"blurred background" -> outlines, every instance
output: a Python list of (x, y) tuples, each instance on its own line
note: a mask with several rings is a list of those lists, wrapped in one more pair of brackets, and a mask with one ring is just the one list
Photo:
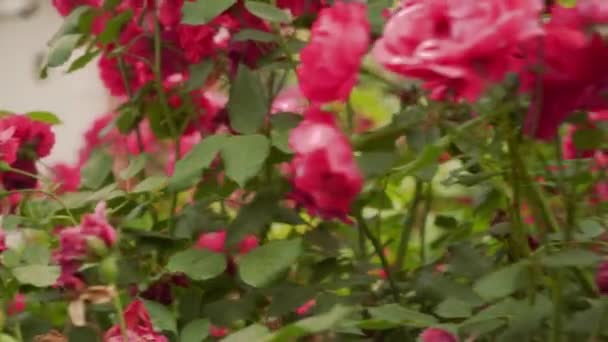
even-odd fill
[(58, 161), (75, 162), (77, 152), (82, 142), (82, 135), (91, 121), (96, 117), (110, 109), (110, 99), (98, 78), (96, 63), (91, 63), (83, 69), (68, 75), (60, 68), (49, 71), (49, 77), (44, 80), (38, 79), (39, 68), (47, 48), (46, 43), (59, 27), (62, 19), (53, 8), (50, 0), (0, 0), (0, 77), (2, 81), (0, 87), (0, 109), (17, 113), (41, 110), (54, 112), (64, 123), (54, 127), (57, 142), (52, 153), (47, 159), (51, 162)]

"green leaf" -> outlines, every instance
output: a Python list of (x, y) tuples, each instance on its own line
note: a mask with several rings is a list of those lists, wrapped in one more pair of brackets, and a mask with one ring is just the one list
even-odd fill
[(289, 15), (284, 11), (270, 4), (265, 3), (257, 1), (252, 1), (250, 0), (245, 2), (245, 6), (249, 12), (256, 16), (260, 18), (271, 22), (286, 23), (290, 21)]
[(444, 318), (452, 319), (453, 318), (466, 318), (471, 316), (473, 307), (468, 303), (464, 301), (458, 299), (452, 298), (448, 298), (442, 302), (438, 305), (435, 311), (436, 314)]
[(392, 166), (397, 158), (393, 152), (384, 152), (386, 151), (378, 152), (362, 152), (357, 158), (357, 162), (359, 167), (363, 173), (366, 178), (372, 177), (376, 177), (384, 175)]
[(524, 273), (528, 266), (527, 262), (522, 261), (502, 268), (484, 276), (475, 283), (474, 290), (483, 298), (490, 300), (500, 298), (509, 295), (522, 287), (525, 283), (523, 277)]
[(226, 138), (224, 135), (214, 135), (204, 139), (192, 148), (192, 150), (176, 163), (174, 174), (169, 180), (169, 191), (178, 192), (190, 188), (200, 180), (202, 171), (210, 165), (221, 148)]
[(598, 263), (602, 259), (599, 255), (593, 252), (587, 250), (577, 249), (569, 249), (567, 250), (563, 250), (554, 254), (542, 257), (541, 262), (544, 266), (549, 267), (584, 267), (593, 266)]
[(209, 330), (210, 324), (207, 319), (197, 319), (190, 322), (183, 328), (181, 332), (179, 342), (201, 342), (206, 339), (209, 334)]
[(95, 190), (100, 188), (108, 177), (112, 170), (113, 158), (108, 154), (101, 150), (95, 150), (82, 169), (81, 175), (82, 179), (81, 183), (81, 187)]
[(33, 111), (25, 114), (25, 115), (33, 120), (42, 122), (47, 124), (52, 125), (62, 124), (62, 121), (53, 113), (46, 111)]
[(145, 179), (134, 187), (134, 189), (130, 192), (134, 193), (157, 192), (166, 187), (167, 183), (167, 177), (163, 176), (152, 176)]
[(568, 8), (571, 8), (576, 6), (577, 0), (558, 0), (557, 2), (561, 5)]
[(227, 139), (223, 144), (221, 152), (226, 170), (226, 175), (237, 183), (243, 188), (247, 181), (256, 175), (260, 171), (266, 160), (270, 151), (270, 144), (266, 137), (262, 135), (245, 135), (241, 136), (233, 136)]
[(372, 319), (403, 325), (417, 327), (426, 327), (437, 323), (437, 319), (430, 315), (408, 309), (398, 304), (387, 304), (382, 306), (370, 308), (369, 311)]
[(143, 170), (148, 160), (148, 155), (144, 154), (140, 154), (131, 159), (128, 166), (124, 169), (120, 171), (119, 176), (122, 180), (127, 180), (135, 176)]
[(191, 91), (196, 90), (202, 87), (206, 82), (209, 76), (213, 70), (215, 65), (211, 59), (206, 59), (200, 63), (191, 65), (190, 64), (189, 71), (189, 77), (185, 85), (185, 91)]
[(273, 281), (282, 273), (292, 266), (302, 252), (301, 239), (288, 240), (276, 241), (268, 243), (259, 247), (242, 257), (239, 263), (239, 275), (244, 282), (254, 287), (263, 287), (269, 284)]
[(48, 56), (47, 65), (50, 67), (57, 67), (63, 65), (67, 61), (68, 61), (73, 51), (76, 47), (82, 36), (81, 34), (68, 34), (60, 38), (51, 46), (50, 51)]
[(191, 25), (201, 25), (209, 23), (216, 17), (235, 4), (237, 0), (215, 0), (211, 1), (207, 0), (197, 0), (192, 2), (185, 2), (182, 9), (182, 24)]
[(238, 42), (239, 41), (256, 41), (268, 43), (269, 42), (273, 42), (277, 40), (277, 36), (275, 34), (264, 31), (252, 29), (242, 29), (232, 37), (232, 41)]
[(23, 250), (23, 254), (22, 256), (26, 264), (31, 265), (48, 265), (50, 259), (51, 253), (48, 247), (40, 245), (31, 245)]
[(251, 234), (257, 235), (261, 233), (266, 226), (272, 223), (278, 208), (278, 204), (279, 198), (274, 194), (266, 192), (259, 192), (251, 202), (241, 207), (235, 219), (230, 224), (228, 228), (227, 244), (230, 246), (240, 242), (246, 235)]
[(275, 317), (279, 317), (294, 311), (296, 309), (310, 300), (315, 297), (316, 293), (315, 289), (311, 287), (308, 287), (286, 284), (273, 290), (270, 294), (272, 300), (268, 310), (269, 315)]
[(265, 339), (265, 341), (270, 341), (274, 342), (283, 341), (296, 341), (298, 337), (306, 336), (328, 330), (340, 323), (354, 310), (351, 308), (340, 305), (337, 305), (328, 312), (315, 316), (301, 320), (280, 329)]
[(265, 118), (269, 111), (268, 101), (259, 74), (255, 73), (246, 66), (241, 64), (238, 68), (237, 74), (232, 84), (230, 91), (230, 95), (227, 107), (232, 128), (241, 133), (254, 133), (263, 125)]
[(96, 50), (92, 51), (89, 51), (85, 53), (72, 62), (67, 72), (70, 73), (81, 69), (87, 65), (101, 53), (101, 50)]
[(235, 342), (258, 341), (263, 341), (265, 337), (269, 334), (269, 330), (266, 326), (258, 324), (253, 324), (230, 335), (222, 340), (222, 342)]
[(230, 326), (237, 322), (242, 321), (250, 320), (255, 316), (256, 310), (256, 301), (254, 296), (245, 296), (238, 299), (224, 299), (213, 302), (206, 305), (203, 310), (204, 315), (209, 318), (212, 323), (217, 326)]
[(28, 265), (14, 268), (12, 271), (13, 274), (21, 284), (25, 284), (32, 285), (38, 287), (47, 287), (55, 284), (60, 274), (60, 266), (34, 265)]
[(68, 34), (77, 33), (80, 27), (80, 23), (82, 19), (92, 12), (93, 7), (89, 6), (80, 6), (73, 9), (65, 18), (61, 27), (53, 36), (50, 40), (48, 44), (50, 46), (54, 45), (60, 38)]
[(149, 314), (154, 327), (159, 330), (164, 331), (168, 331), (172, 332), (177, 333), (177, 326), (176, 319), (174, 313), (165, 306), (157, 302), (152, 301), (143, 299), (143, 302)]
[(225, 257), (223, 254), (215, 253), (202, 249), (196, 249), (192, 248), (185, 251), (179, 252), (173, 255), (170, 259), (167, 266), (168, 271), (176, 273), (184, 273), (194, 280), (205, 280), (213, 278), (223, 273), (227, 266)]
[(104, 31), (98, 37), (99, 41), (103, 44), (108, 44), (112, 42), (117, 39), (120, 33), (123, 26), (132, 18), (133, 14), (132, 10), (122, 11), (119, 15), (114, 16), (106, 23)]
[(574, 131), (573, 138), (574, 145), (577, 149), (584, 150), (591, 150), (600, 147), (605, 140), (606, 140), (603, 133), (600, 129), (594, 128), (580, 128)]
[(302, 116), (294, 113), (278, 113), (271, 116), (270, 119), (272, 127), (271, 136), (273, 146), (277, 147), (280, 151), (287, 153), (292, 153), (290, 148), (288, 142), (289, 135), (291, 130), (296, 127), (302, 119)]

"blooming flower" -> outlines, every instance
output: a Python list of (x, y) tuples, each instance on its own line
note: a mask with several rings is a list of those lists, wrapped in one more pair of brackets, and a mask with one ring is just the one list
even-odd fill
[(543, 5), (540, 0), (482, 0), (473, 2), (466, 0), (445, 1), (441, 0), (413, 0), (404, 2), (400, 10), (391, 17), (386, 25), (382, 38), (373, 47), (373, 57), (387, 69), (405, 76), (421, 79), (434, 98), (441, 98), (451, 95), (456, 98), (462, 98), (472, 101), (476, 100), (490, 82), (501, 82), (508, 71), (516, 69), (515, 60), (511, 57), (518, 45), (542, 34), (539, 18)]
[(213, 325), (211, 324), (209, 328), (209, 334), (213, 337), (217, 338), (221, 338), (225, 337), (228, 333), (229, 332), (227, 328)]
[(79, 268), (86, 258), (88, 254), (88, 246), (87, 239), (94, 238), (101, 240), (107, 247), (111, 247), (117, 242), (117, 235), (115, 229), (108, 223), (105, 211), (105, 202), (100, 202), (96, 207), (94, 213), (85, 215), (82, 219), (80, 225), (63, 229), (59, 233), (59, 249), (55, 251), (54, 256), (55, 261), (61, 266), (61, 275), (57, 282), (57, 286), (68, 287), (79, 287), (83, 284), (77, 274)]
[[(13, 133), (11, 138), (16, 140), (20, 150), (25, 149), (31, 149), (35, 154), (37, 158), (40, 158), (48, 156), (55, 142), (55, 137), (48, 124), (38, 121), (33, 120), (24, 115), (11, 115), (0, 118), (0, 131), (7, 135), (12, 129)], [(3, 138), (8, 138), (7, 136), (3, 136)]]
[(15, 127), (8, 127), (1, 131), (0, 132), (0, 160), (1, 160), (8, 164), (11, 164), (16, 161), (17, 157), (17, 153), (19, 146), (17, 139), (13, 138)]
[(455, 336), (448, 332), (442, 329), (436, 328), (427, 328), (421, 333), (420, 338), (423, 342), (456, 342), (459, 340)]
[(346, 100), (356, 82), (359, 67), (362, 59), (368, 48), (370, 39), (370, 25), (367, 19), (366, 8), (364, 4), (351, 2), (349, 3), (337, 2), (333, 7), (322, 9), (312, 28), (310, 42), (301, 52), (301, 63), (297, 70), (300, 87), (303, 94), (313, 102), (320, 103)]
[(115, 325), (106, 332), (104, 336), (104, 342), (122, 342), (139, 341), (162, 342), (168, 342), (169, 340), (161, 334), (155, 331), (148, 312), (141, 300), (135, 300), (128, 305), (124, 312), (124, 318), (126, 325), (126, 329), (127, 341), (124, 340), (120, 325)]
[(339, 218), (345, 220), (351, 204), (362, 189), (363, 179), (353, 157), (351, 146), (347, 138), (338, 128), (332, 114), (313, 108), (308, 110), (303, 121), (294, 129), (290, 132), (289, 145), (296, 154), (290, 164), (292, 179), (292, 189), (291, 197), (311, 212), (324, 218)]
[(608, 86), (608, 65), (602, 62), (608, 58), (608, 46), (599, 33), (594, 33), (592, 27), (601, 17), (590, 14), (586, 8), (594, 1), (580, 1), (575, 8), (564, 8), (558, 5), (553, 6), (551, 19), (545, 26), (545, 34), (538, 44), (532, 44), (524, 51), (527, 59), (535, 60), (538, 65), (536, 69), (524, 70), (521, 75), (523, 88), (527, 90), (541, 89), (541, 91), (533, 96), (534, 101), (526, 118), (525, 130), (529, 135), (546, 140), (554, 137), (560, 124), (575, 110), (596, 110), (608, 108), (608, 102), (603, 95)]

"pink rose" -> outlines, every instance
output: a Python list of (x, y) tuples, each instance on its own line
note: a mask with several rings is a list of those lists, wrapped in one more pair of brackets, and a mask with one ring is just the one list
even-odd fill
[(139, 300), (135, 300), (124, 310), (124, 317), (126, 324), (127, 331), (126, 333), (128, 341), (124, 340), (120, 325), (116, 325), (112, 327), (105, 333), (103, 341), (106, 342), (118, 342), (139, 341), (169, 342), (169, 340), (161, 334), (155, 331), (149, 315), (143, 303)]
[(366, 5), (353, 2), (346, 3), (336, 2), (333, 7), (322, 9), (312, 28), (310, 43), (300, 53), (301, 63), (296, 71), (302, 93), (313, 102), (320, 103), (346, 100), (357, 80), (358, 71), (363, 57), (367, 51), (370, 40), (370, 25), (367, 18)]
[(410, 0), (404, 2), (400, 10), (389, 19), (382, 37), (373, 47), (373, 57), (386, 68), (402, 75), (421, 79), (434, 98), (442, 98), (449, 95), (474, 102), (490, 83), (502, 81), (507, 72), (516, 70), (517, 66), (511, 57), (519, 44), (542, 34), (539, 18), (543, 6), (541, 0), (481, 0), (472, 2), (468, 0)]
[(300, 205), (306, 207), (311, 214), (318, 215), (324, 218), (339, 218), (345, 220), (351, 205), (361, 190), (363, 183), (363, 179), (354, 159), (351, 146), (347, 138), (338, 128), (333, 115), (313, 108), (308, 110), (303, 121), (289, 135), (289, 146), (296, 153), (290, 164), (292, 189), (291, 197)]

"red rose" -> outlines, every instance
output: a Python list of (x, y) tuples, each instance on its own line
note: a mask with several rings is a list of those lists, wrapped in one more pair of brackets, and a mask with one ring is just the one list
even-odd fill
[(322, 9), (312, 28), (310, 43), (300, 52), (301, 63), (297, 70), (300, 88), (305, 96), (313, 102), (319, 103), (346, 100), (356, 82), (359, 68), (362, 59), (367, 51), (370, 40), (370, 25), (367, 18), (366, 5), (353, 2), (349, 3), (337, 2), (333, 7)]
[(349, 141), (336, 125), (333, 115), (313, 108), (305, 114), (305, 119), (290, 133), (289, 144), (295, 155), (290, 165), (292, 180), (292, 189), (291, 197), (302, 206), (306, 207), (310, 213), (326, 218), (335, 218), (346, 219), (351, 204), (362, 189), (363, 179), (354, 159)]
[(80, 169), (80, 165), (71, 166), (67, 164), (63, 163), (57, 163), (52, 168), (54, 181), (60, 185), (57, 191), (59, 193), (68, 192), (72, 192), (77, 191), (80, 185), (81, 180)]
[(386, 68), (394, 72), (423, 80), (425, 88), (429, 89), (433, 98), (441, 98), (451, 94), (456, 98), (464, 98), (470, 101), (476, 100), (490, 82), (501, 82), (508, 71), (513, 71), (517, 66), (511, 56), (519, 44), (542, 34), (539, 18), (543, 5), (539, 0), (481, 0), (477, 1), (461, 0), (448, 1), (440, 0), (409, 0), (404, 2), (402, 8), (390, 18), (385, 28), (383, 36), (375, 45), (373, 51), (374, 58)]

